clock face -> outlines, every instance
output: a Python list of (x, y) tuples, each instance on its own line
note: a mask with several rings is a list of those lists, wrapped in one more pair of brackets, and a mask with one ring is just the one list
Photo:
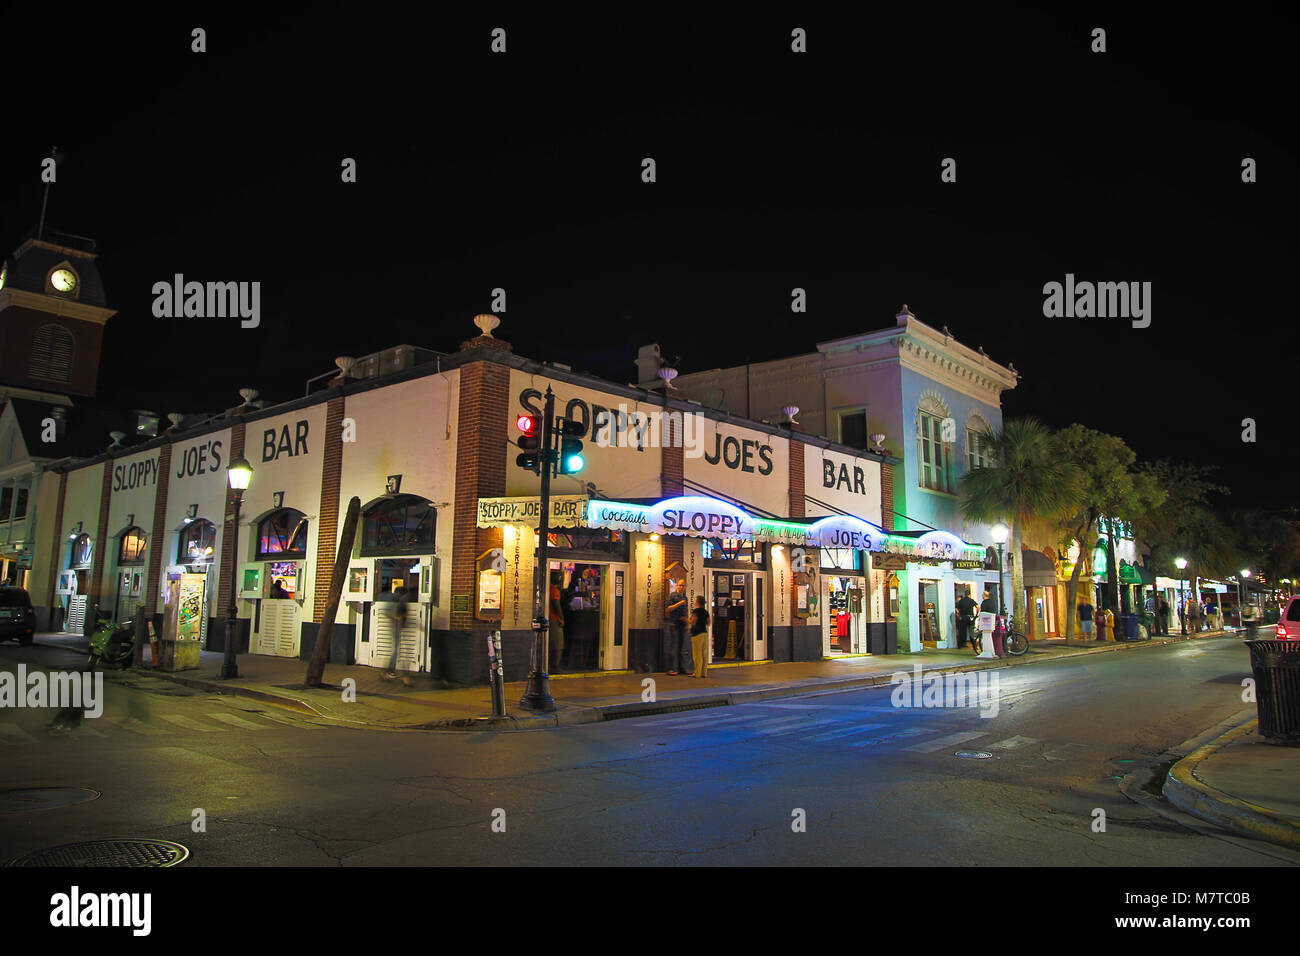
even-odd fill
[(51, 283), (56, 290), (62, 292), (71, 292), (76, 288), (77, 282), (77, 278), (71, 271), (64, 269), (58, 269), (50, 277)]

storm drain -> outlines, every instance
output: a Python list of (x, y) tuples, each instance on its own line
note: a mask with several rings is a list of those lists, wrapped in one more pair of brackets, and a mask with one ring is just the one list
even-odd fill
[(87, 788), (27, 788), (4, 791), (0, 791), (0, 813), (17, 813), (52, 809), (86, 802), (97, 799), (102, 795), (99, 791)]
[(984, 751), (958, 751), (953, 755), (960, 758), (987, 759), (992, 757), (992, 753)]
[(654, 715), (662, 715), (727, 706), (729, 702), (725, 699), (712, 700), (677, 703), (645, 707), (624, 709), (615, 711), (609, 710), (602, 711), (602, 721), (606, 721)]
[(177, 865), (189, 857), (189, 850), (178, 844), (161, 840), (134, 839), (89, 841), (62, 845), (31, 852), (13, 860), (8, 866), (15, 867), (161, 867)]

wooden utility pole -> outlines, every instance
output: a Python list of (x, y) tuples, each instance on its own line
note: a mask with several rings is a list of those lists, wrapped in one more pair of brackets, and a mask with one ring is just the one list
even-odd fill
[(321, 686), (326, 658), (331, 641), (333, 628), (350, 559), (360, 511), (360, 498), (354, 495), (349, 503), (330, 586), (327, 606), (317, 634), (315, 646), (307, 671), (305, 683), (310, 686)]

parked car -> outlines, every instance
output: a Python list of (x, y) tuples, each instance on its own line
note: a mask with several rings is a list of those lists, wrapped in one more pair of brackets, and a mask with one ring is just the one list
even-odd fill
[(1300, 595), (1290, 598), (1283, 610), (1275, 628), (1275, 635), (1277, 639), (1285, 639), (1300, 640)]
[(28, 592), (21, 588), (5, 586), (0, 588), (0, 640), (17, 639), (23, 647), (32, 644), (35, 630), (35, 613)]

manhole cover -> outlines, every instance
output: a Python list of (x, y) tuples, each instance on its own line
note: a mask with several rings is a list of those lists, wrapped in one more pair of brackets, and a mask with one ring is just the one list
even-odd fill
[(0, 791), (0, 813), (16, 813), (51, 809), (73, 805), (97, 799), (101, 796), (101, 792), (88, 788), (30, 788), (4, 791)]
[(960, 758), (985, 759), (992, 758), (992, 753), (984, 751), (958, 751), (953, 755)]
[(178, 844), (161, 840), (134, 839), (91, 841), (62, 845), (35, 851), (13, 860), (8, 866), (15, 867), (160, 867), (177, 865), (189, 857), (188, 849)]

